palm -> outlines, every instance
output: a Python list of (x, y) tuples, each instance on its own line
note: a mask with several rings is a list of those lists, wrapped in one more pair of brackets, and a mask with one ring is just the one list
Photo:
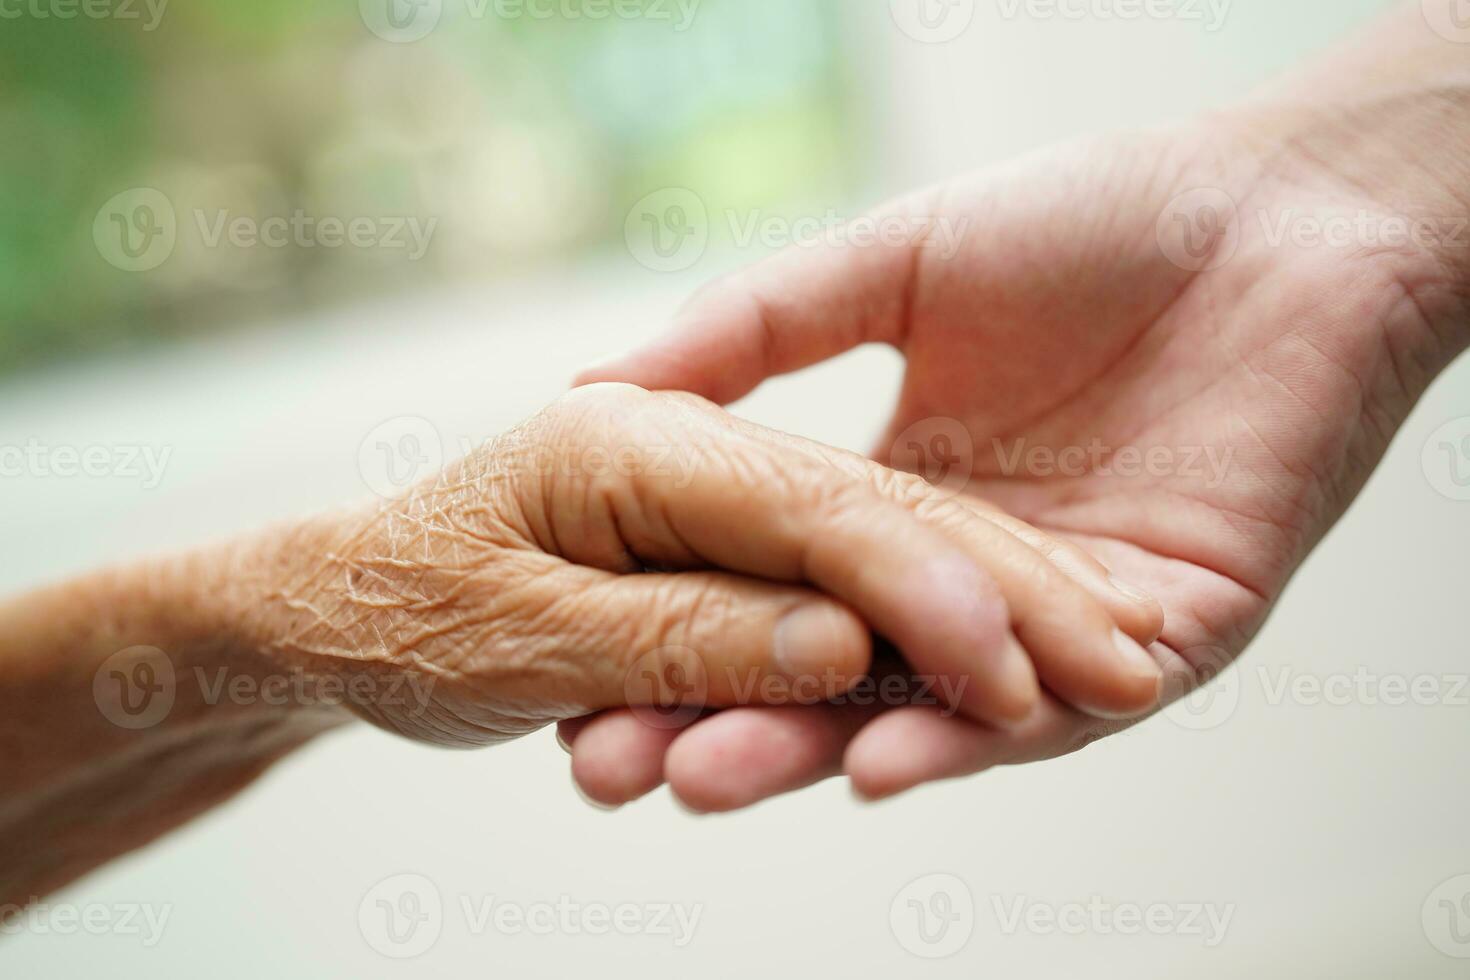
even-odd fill
[[(1199, 158), (1202, 149), (1175, 141), (1092, 146), (1027, 163), (1023, 174), (957, 184), (945, 194), (945, 212), (980, 229), (953, 260), (924, 253), (902, 339), (909, 369), (899, 409), (878, 454), (886, 462), (904, 463), (901, 433), (919, 432), (935, 417), (958, 419), (971, 436), (974, 468), (969, 490), (1042, 527), (1077, 538), (1124, 577), (1154, 592), (1166, 606), (1169, 647), (1239, 653), (1300, 560), (1347, 504), (1387, 444), (1381, 427), (1362, 426), (1363, 416), (1382, 408), (1359, 381), (1372, 373), (1378, 348), (1347, 349), (1332, 339), (1348, 333), (1332, 313), (1363, 318), (1370, 337), (1394, 328), (1388, 319), (1416, 315), (1396, 284), (1413, 278), (1414, 255), (1348, 255), (1343, 249), (1298, 247), (1271, 240), (1281, 216), (1316, 210), (1331, 192), (1284, 173), (1260, 174), (1249, 159), (1215, 161), (1207, 168), (1178, 161)], [(1221, 252), (1181, 251), (1188, 230), (1195, 245), (1208, 243), (1215, 192), (1179, 195), (1212, 187), (1235, 202), (1237, 238), (1214, 227)]]

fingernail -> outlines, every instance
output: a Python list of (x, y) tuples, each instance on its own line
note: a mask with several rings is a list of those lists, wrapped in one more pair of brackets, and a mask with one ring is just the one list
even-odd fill
[(1126, 597), (1141, 604), (1151, 604), (1156, 600), (1148, 593), (1112, 575), (1108, 580), (1111, 586)]
[(555, 738), (558, 745), (569, 755), (573, 753), (573, 747), (563, 736), (559, 729), (555, 734)]
[(820, 675), (835, 663), (844, 625), (842, 613), (832, 606), (821, 603), (808, 603), (786, 614), (776, 626), (773, 643), (773, 658), (778, 669), (791, 678)]
[(1150, 654), (1134, 640), (1120, 630), (1115, 630), (1113, 635), (1115, 646), (1122, 658), (1132, 673), (1139, 677), (1162, 682), (1163, 671)]

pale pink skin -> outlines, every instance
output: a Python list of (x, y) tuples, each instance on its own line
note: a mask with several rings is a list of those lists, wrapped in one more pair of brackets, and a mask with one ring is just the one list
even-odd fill
[[(1151, 652), (1179, 678), (1165, 693), (1176, 697), (1244, 651), (1300, 563), (1353, 500), (1425, 387), (1467, 346), (1467, 255), (1451, 243), (1317, 245), (1272, 242), (1267, 232), (1283, 213), (1428, 217), (1448, 236), (1466, 210), (1466, 151), (1470, 146), (1470, 50), (1431, 33), (1413, 2), (1309, 69), (1237, 110), (1176, 131), (1125, 136), (1062, 147), (906, 198), (879, 210), (969, 223), (960, 253), (946, 262), (933, 250), (858, 247), (795, 250), (707, 288), (691, 301), (668, 336), (649, 348), (588, 372), (578, 381), (625, 380), (650, 388), (685, 389), (728, 404), (771, 376), (795, 371), (867, 341), (895, 345), (909, 364), (902, 398), (874, 457), (887, 462), (895, 436), (925, 418), (957, 418), (973, 436), (976, 468), (968, 489), (1039, 527), (1083, 545), (1120, 577), (1161, 600), (1167, 625)], [(917, 706), (878, 711), (831, 707), (730, 709), (678, 732), (654, 731), (618, 711), (562, 725), (580, 787), (603, 804), (622, 804), (668, 781), (678, 798), (697, 811), (729, 811), (845, 771), (859, 795), (882, 798), (930, 781), (1066, 754), (1130, 724), (1098, 721), (1049, 699), (1021, 728), (1003, 731)], [(1044, 446), (1212, 447), (1233, 460), (1219, 485), (1196, 476), (1035, 478), (1001, 475), (992, 439), (1010, 449), (1019, 438)], [(1177, 241), (1158, 228), (1176, 196), (1202, 187), (1223, 191), (1235, 202), (1238, 244), (1218, 268), (1181, 268)]]

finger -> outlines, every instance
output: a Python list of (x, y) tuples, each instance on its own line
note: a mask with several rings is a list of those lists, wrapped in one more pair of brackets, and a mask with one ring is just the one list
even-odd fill
[(785, 433), (770, 431), (735, 418), (729, 423), (747, 432), (758, 434), (783, 446), (871, 484), (881, 493), (919, 510), (948, 498), (981, 518), (1005, 529), (1041, 555), (1100, 602), (1122, 630), (1143, 645), (1151, 644), (1161, 635), (1164, 623), (1163, 607), (1151, 595), (1112, 576), (1106, 566), (1076, 544), (1054, 536), (1008, 514), (981, 498), (963, 494), (951, 498), (921, 480), (902, 484), (894, 480), (892, 470), (868, 458)]
[[(608, 381), (630, 382), (652, 390), (687, 390), (725, 405), (746, 394), (765, 379), (812, 365), (865, 342), (901, 343), (923, 240), (918, 239), (895, 245), (792, 247), (769, 260), (716, 282), (695, 295), (663, 338), (632, 354), (582, 372), (574, 382), (579, 385)], [(892, 203), (874, 213), (878, 220), (931, 221), (941, 192), (936, 188)]]
[(1052, 535), (975, 498), (956, 498), (985, 515), (989, 520), (1008, 531), (1036, 551), (1070, 579), (1078, 584), (1100, 603), (1119, 628), (1139, 643), (1146, 646), (1157, 640), (1164, 630), (1164, 614), (1162, 606), (1153, 596), (1113, 575), (1105, 565), (1080, 546)]
[(1142, 646), (1120, 630), (1104, 607), (1090, 593), (1031, 546), (992, 521), (977, 519), (967, 508), (939, 500), (919, 511), (937, 526), (949, 530), (951, 537), (968, 545), (970, 553), (998, 583), (1008, 602), (1014, 628), (1047, 688), (1068, 703), (1101, 718), (1134, 717), (1156, 708), (1163, 680), (1162, 668)]
[(580, 734), (598, 715), (594, 714), (559, 721), (556, 726), (556, 733), (555, 737), (558, 744), (569, 755), (573, 753), (576, 740)]
[(704, 564), (776, 581), (807, 582), (851, 606), (874, 630), (896, 643), (917, 672), (954, 679), (966, 712), (978, 719), (1004, 724), (1024, 719), (1040, 695), (1034, 668), (1009, 627), (1010, 618), (1003, 595), (972, 553), (917, 517), (907, 506), (818, 462), (731, 428), (697, 407), (644, 393), (642, 417), (630, 417), (627, 386), (600, 386), (569, 396), (604, 425), (613, 414), (615, 433), (664, 427), (663, 437), (696, 453), (699, 463), (678, 479), (644, 470), (633, 476), (603, 479), (589, 492), (584, 483), (570, 488), (578, 502), (558, 509), (566, 513), (556, 536), (572, 542), (594, 540), (601, 529), (617, 528), (622, 546), (644, 561), (680, 567)]
[(851, 737), (882, 708), (825, 704), (808, 706), (746, 707), (719, 712), (681, 733), (669, 749), (663, 770), (673, 792), (686, 806), (700, 812), (730, 812), (783, 793), (792, 792), (841, 773), (843, 753)]
[(675, 728), (674, 714), (682, 715), (685, 723), (706, 707), (794, 697), (818, 700), (839, 694), (869, 669), (872, 638), (867, 626), (845, 605), (813, 590), (717, 572), (688, 572), (621, 576), (576, 566), (563, 566), (528, 588), (543, 620), (558, 624), (555, 662), (571, 669), (573, 682), (589, 707), (605, 708), (630, 704), (666, 708), (671, 714), (658, 722)]
[(645, 724), (629, 710), (615, 710), (602, 713), (587, 720), (576, 734), (572, 754), (572, 773), (575, 784), (592, 803), (605, 807), (619, 807), (642, 797), (662, 784), (665, 753), (678, 733), (677, 729), (658, 729)]
[(1006, 732), (979, 725), (931, 706), (907, 706), (882, 714), (855, 735), (845, 753), (844, 766), (858, 795), (871, 800), (885, 799), (929, 782), (975, 774), (998, 765), (1016, 764), (1064, 755), (1108, 730), (1108, 726), (1066, 708), (1052, 699), (1046, 699), (1025, 725)]

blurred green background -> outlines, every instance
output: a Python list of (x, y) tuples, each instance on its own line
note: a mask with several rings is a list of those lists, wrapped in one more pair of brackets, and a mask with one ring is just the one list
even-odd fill
[[(122, 348), (284, 312), (438, 282), (483, 281), (596, 252), (621, 240), (630, 205), (661, 187), (697, 187), (711, 208), (740, 209), (840, 195), (855, 182), (855, 100), (838, 5), (814, 0), (602, 0), (336, 0), (330, 4), (250, 0), (97, 0), (91, 14), (53, 2), (0, 24), (0, 373), (43, 360)], [(324, 219), (365, 220), (368, 245), (327, 245), (327, 232), (289, 233), (280, 247), (220, 232), (242, 218), (248, 230), (294, 217), (311, 229)], [(116, 249), (171, 221), (176, 233), (136, 263)], [(395, 247), (411, 241), (414, 221), (427, 248)]]

